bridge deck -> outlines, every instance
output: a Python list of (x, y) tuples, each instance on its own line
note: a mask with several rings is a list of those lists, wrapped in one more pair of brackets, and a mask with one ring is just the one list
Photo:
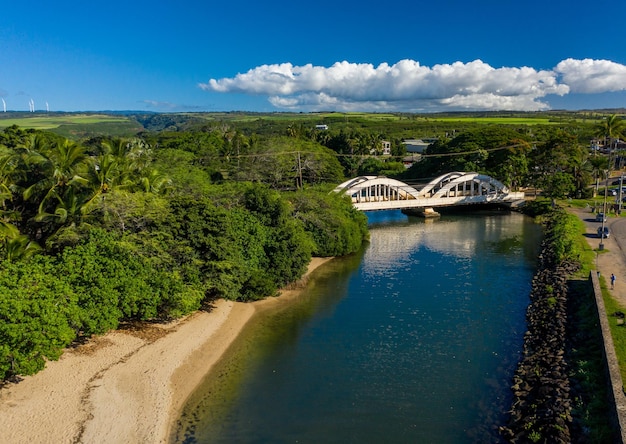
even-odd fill
[(419, 208), (429, 208), (472, 205), (477, 204), (512, 203), (524, 199), (524, 193), (518, 192), (512, 192), (500, 182), (488, 176), (476, 173), (452, 172), (443, 175), (435, 179), (419, 190), (397, 180), (378, 176), (361, 176), (347, 181), (337, 187), (335, 191), (344, 193), (351, 197), (354, 207), (362, 211)]
[(404, 200), (388, 200), (371, 197), (367, 200), (362, 199), (357, 202), (353, 197), (353, 203), (354, 207), (362, 211), (369, 211), (399, 209), (441, 207), (480, 204), (511, 203), (522, 200), (524, 200), (524, 192), (511, 192), (504, 195), (466, 196), (458, 197), (436, 198), (424, 198)]

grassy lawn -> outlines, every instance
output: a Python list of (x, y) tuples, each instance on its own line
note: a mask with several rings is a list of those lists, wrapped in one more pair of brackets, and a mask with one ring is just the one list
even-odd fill
[(621, 306), (611, 295), (606, 282), (606, 277), (600, 279), (603, 297), (615, 350), (619, 364), (621, 376), (623, 381), (626, 381), (626, 326), (623, 324), (618, 324), (618, 317), (612, 315), (617, 312), (626, 313), (626, 307)]
[[(607, 285), (607, 276), (601, 276), (600, 281), (603, 298), (614, 343), (615, 350), (619, 363), (622, 379), (626, 381), (626, 325), (618, 325), (618, 318), (611, 315), (616, 312), (622, 312), (626, 313), (626, 307), (620, 306), (616, 300), (611, 295)], [(581, 258), (581, 269), (579, 273), (579, 279), (584, 280), (588, 279), (589, 273), (596, 269), (596, 258), (598, 254), (602, 254), (608, 251), (603, 251), (593, 250), (583, 236), (585, 232), (584, 224), (581, 221), (581, 234), (580, 238), (583, 254)], [(603, 199), (585, 199), (565, 201), (560, 203), (564, 206), (569, 206), (581, 208), (585, 207), (594, 203), (603, 202)], [(612, 217), (616, 217), (613, 213)]]

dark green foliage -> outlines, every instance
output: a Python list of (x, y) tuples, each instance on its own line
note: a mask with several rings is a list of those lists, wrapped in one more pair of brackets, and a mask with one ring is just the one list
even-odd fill
[(0, 381), (15, 375), (32, 374), (42, 369), (46, 360), (57, 360), (63, 349), (75, 339), (78, 322), (77, 295), (64, 279), (59, 279), (52, 261), (47, 258), (40, 256), (27, 263), (23, 262), (12, 263), (4, 261), (0, 266)]
[(277, 227), (272, 233), (265, 247), (265, 251), (268, 258), (268, 274), (272, 277), (274, 282), (280, 287), (297, 280), (304, 274), (311, 259), (311, 255), (313, 244), (310, 237), (306, 234), (302, 225), (299, 221), (292, 219), (287, 219), (283, 225)]
[[(275, 294), (280, 287), (301, 277), (312, 255), (337, 257), (358, 251), (367, 236), (367, 217), (355, 210), (345, 196), (329, 192), (349, 174), (396, 175), (404, 170), (399, 158), (378, 157), (382, 140), (391, 141), (393, 155), (403, 155), (402, 139), (425, 137), (441, 140), (431, 148), (433, 153), (460, 155), (426, 159), (409, 173), (421, 178), (456, 169), (484, 172), (514, 187), (526, 182), (557, 190), (540, 178), (570, 176), (577, 193), (583, 193), (588, 178), (583, 150), (570, 149), (593, 133), (582, 124), (562, 124), (576, 130), (577, 137), (567, 137), (547, 126), (527, 128), (484, 126), (472, 122), (445, 121), (409, 115), (372, 117), (331, 113), (326, 115), (257, 115), (252, 119), (239, 113), (169, 115), (149, 114), (135, 117), (149, 131), (131, 139), (112, 138), (90, 130), (84, 143), (47, 132), (9, 127), (0, 132), (0, 255), (8, 261), (0, 263), (0, 379), (39, 370), (46, 359), (55, 359), (74, 336), (106, 331), (125, 321), (171, 318), (193, 311), (216, 296), (248, 301)], [(571, 246), (562, 242), (559, 254), (568, 255)], [(314, 130), (317, 123), (329, 124), (329, 131)], [(530, 139), (538, 147), (529, 155)], [(539, 174), (524, 178), (527, 169)], [(140, 124), (116, 128), (127, 131)], [(594, 166), (597, 173), (607, 162)], [(558, 234), (568, 234), (566, 226)]]
[(582, 195), (583, 191), (591, 181), (591, 173), (594, 167), (588, 156), (587, 152), (576, 142), (576, 138), (572, 135), (561, 131), (555, 131), (543, 143), (538, 145), (531, 155), (532, 172), (529, 176), (529, 182), (533, 185), (542, 189), (544, 195), (554, 199), (577, 195)]
[(57, 271), (74, 291), (78, 294), (77, 302), (80, 315), (80, 329), (82, 334), (101, 333), (117, 327), (120, 321), (148, 320), (179, 315), (198, 309), (203, 296), (202, 292), (186, 285), (179, 273), (170, 271), (144, 255), (134, 242), (113, 233), (94, 228), (85, 241), (78, 245), (64, 250)]
[(288, 204), (282, 199), (280, 194), (264, 186), (255, 185), (250, 187), (245, 191), (244, 203), (245, 207), (259, 216), (267, 226), (277, 227), (285, 223), (285, 219), (289, 217)]
[[(171, 218), (158, 229), (162, 231), (169, 231), (176, 242), (188, 245), (199, 269), (206, 292), (209, 297), (221, 297), (246, 300), (257, 299), (276, 293), (279, 287), (302, 276), (311, 257), (311, 241), (299, 221), (290, 217), (290, 207), (280, 194), (260, 184), (245, 184), (225, 188), (226, 196), (215, 195), (202, 197), (176, 196), (171, 199)], [(221, 202), (227, 202), (235, 208), (222, 207)]]
[(65, 249), (61, 259), (60, 272), (79, 295), (78, 303), (81, 313), (81, 330), (86, 334), (101, 333), (117, 327), (121, 319), (148, 319), (155, 318), (158, 294), (153, 296), (148, 282), (151, 278), (150, 270), (143, 264), (141, 258), (135, 255), (131, 249), (112, 234), (99, 230), (93, 230), (86, 242), (72, 248)]
[(545, 214), (549, 213), (552, 209), (553, 205), (551, 201), (547, 199), (534, 199), (526, 202), (523, 208), (523, 212), (528, 215), (534, 217)]
[(366, 157), (358, 166), (357, 175), (363, 175), (386, 176), (388, 177), (393, 176), (397, 176), (405, 173), (406, 169), (403, 163), (394, 161), (385, 160), (374, 157)]
[(347, 197), (337, 193), (320, 190), (308, 190), (303, 192), (293, 193), (289, 197), (294, 207), (294, 214), (296, 218), (302, 221), (306, 230), (312, 237), (315, 243), (313, 254), (320, 257), (343, 256), (357, 252), (368, 235), (367, 218), (362, 212), (356, 211)]
[(316, 143), (299, 139), (284, 137), (273, 137), (257, 141), (254, 148), (254, 152), (242, 157), (237, 157), (230, 162), (229, 175), (239, 181), (249, 181), (262, 182), (275, 189), (290, 190), (301, 187), (306, 184), (317, 184), (325, 182), (341, 182), (343, 178), (343, 170), (334, 152)]
[(559, 207), (557, 207), (543, 215), (543, 219), (545, 227), (546, 240), (551, 246), (556, 263), (572, 262), (573, 263), (580, 263), (582, 255), (582, 251), (580, 243), (580, 234), (583, 230), (581, 229), (582, 221), (577, 217), (567, 212)]
[(453, 171), (477, 172), (489, 175), (500, 180), (507, 185), (515, 187), (520, 185), (520, 179), (528, 172), (528, 163), (526, 155), (531, 149), (528, 137), (521, 133), (507, 127), (493, 126), (487, 126), (464, 132), (450, 140), (440, 139), (429, 147), (425, 153), (428, 157), (416, 164), (402, 176), (409, 178), (435, 177)]

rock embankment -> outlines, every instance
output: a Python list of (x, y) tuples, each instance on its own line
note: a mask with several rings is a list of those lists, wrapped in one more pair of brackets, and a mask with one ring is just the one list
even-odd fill
[(542, 442), (559, 443), (571, 443), (572, 409), (572, 400), (568, 375), (568, 367), (565, 360), (567, 315), (568, 277), (578, 269), (578, 265), (571, 263), (557, 263), (548, 242), (544, 241), (541, 255), (539, 259), (539, 268), (533, 279), (529, 305), (526, 316), (528, 329), (524, 338), (523, 354), (513, 379), (513, 399), (508, 424), (500, 430), (504, 440), (513, 443)]

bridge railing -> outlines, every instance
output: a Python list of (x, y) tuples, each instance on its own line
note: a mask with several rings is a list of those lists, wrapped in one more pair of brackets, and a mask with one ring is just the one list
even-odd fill
[(492, 203), (499, 203), (512, 202), (524, 199), (524, 192), (510, 192), (506, 194), (492, 194), (473, 196), (447, 197), (443, 198), (423, 198), (407, 200), (378, 200), (372, 195), (368, 201), (362, 200), (356, 202), (353, 198), (353, 203), (356, 208), (363, 211), (375, 210), (415, 208), (440, 207)]

